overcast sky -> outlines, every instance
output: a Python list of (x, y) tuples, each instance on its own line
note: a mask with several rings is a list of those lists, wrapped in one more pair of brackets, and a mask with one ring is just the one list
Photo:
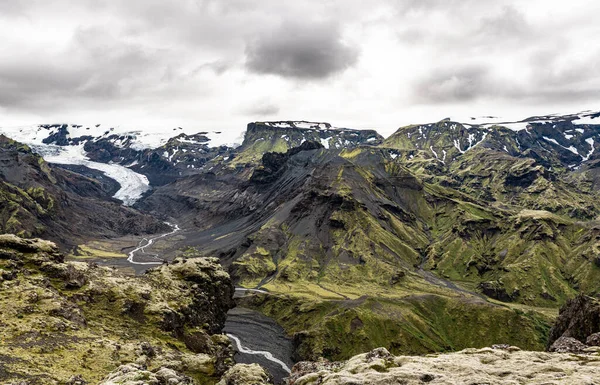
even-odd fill
[(600, 0), (551, 1), (547, 0), (271, 0), (0, 0), (0, 125), (58, 122), (119, 123), (135, 126), (192, 126), (202, 130), (243, 130), (248, 121), (300, 119), (329, 122), (339, 126), (376, 129), (387, 135), (403, 124), (435, 121), (449, 116), (494, 115), (518, 117), (547, 113), (600, 109)]

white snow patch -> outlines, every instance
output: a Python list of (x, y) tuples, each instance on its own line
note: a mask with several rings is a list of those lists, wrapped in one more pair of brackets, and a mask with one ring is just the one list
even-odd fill
[(332, 138), (330, 137), (322, 139), (321, 137), (320, 141), (324, 148), (329, 149), (329, 140)]
[(435, 151), (431, 145), (430, 144), (430, 149), (436, 158), (437, 159), (439, 159), (437, 152), (435, 152)]
[(475, 135), (471, 133), (470, 132), (468, 136), (469, 148), (471, 148), (473, 144), (473, 142), (475, 139)]
[(582, 155), (583, 161), (585, 161), (589, 160), (591, 156), (594, 152), (595, 148), (594, 147), (594, 139), (592, 138), (588, 138), (585, 140), (591, 147), (591, 149), (589, 153), (584, 157)]
[(572, 121), (572, 124), (581, 125), (600, 125), (600, 118), (597, 118), (599, 117), (594, 118), (588, 115), (586, 116), (581, 116), (580, 114), (579, 118)]
[(465, 151), (462, 150), (460, 146), (460, 141), (458, 139), (454, 139), (453, 142), (454, 146), (458, 149), (460, 153), (464, 153)]
[(567, 150), (577, 155), (581, 156), (578, 152), (576, 148), (572, 146), (568, 147), (563, 146), (560, 144), (554, 139), (544, 136), (543, 135), (543, 139)]
[(564, 147), (560, 145), (555, 139), (549, 138), (545, 136), (543, 136), (543, 140), (544, 138), (545, 140), (553, 143), (559, 146)]
[(505, 127), (513, 131), (517, 131), (526, 130), (528, 126), (531, 122), (516, 122), (512, 123), (502, 123), (497, 125), (504, 127)]

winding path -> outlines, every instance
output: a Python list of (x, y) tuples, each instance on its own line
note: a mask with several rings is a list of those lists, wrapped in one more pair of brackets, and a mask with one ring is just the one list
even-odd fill
[[(145, 249), (153, 244), (155, 240), (169, 236), (174, 234), (180, 230), (179, 225), (166, 222), (164, 222), (168, 225), (173, 229), (172, 231), (152, 238), (143, 238), (140, 242), (138, 246), (130, 252), (129, 252), (127, 261), (133, 264), (140, 265), (150, 265), (161, 264), (165, 261), (157, 256), (159, 254), (150, 254), (145, 252)], [(143, 254), (152, 258), (157, 259), (157, 261), (141, 262), (134, 261), (135, 253), (140, 252)]]

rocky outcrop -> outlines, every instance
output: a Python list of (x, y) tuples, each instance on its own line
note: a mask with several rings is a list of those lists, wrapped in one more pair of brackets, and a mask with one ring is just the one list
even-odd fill
[(173, 370), (168, 368), (161, 368), (154, 371), (149, 371), (141, 365), (133, 364), (121, 365), (115, 372), (108, 375), (99, 385), (138, 385), (142, 384), (146, 385), (194, 385), (195, 383), (192, 379)]
[(420, 356), (394, 356), (382, 348), (356, 356), (345, 362), (333, 363), (326, 362), (318, 363), (298, 363), (292, 369), (289, 385), (316, 385), (367, 384), (372, 385), (399, 384), (489, 384), (542, 383), (589, 384), (597, 382), (597, 374), (600, 369), (600, 355), (596, 353), (584, 356), (539, 352), (523, 351), (515, 347), (510, 347), (503, 349), (486, 348), (480, 349), (468, 349), (455, 353)]
[(574, 338), (570, 337), (560, 337), (549, 347), (548, 351), (552, 352), (561, 353), (584, 353), (587, 347), (587, 346), (578, 340)]
[(274, 384), (268, 373), (258, 364), (237, 364), (228, 371), (225, 374), (217, 385), (265, 385)]
[(270, 152), (264, 154), (261, 161), (262, 166), (256, 169), (250, 178), (250, 182), (258, 184), (262, 184), (271, 183), (277, 179), (285, 170), (286, 165), (290, 157), (304, 151), (317, 150), (323, 148), (323, 145), (318, 142), (312, 141), (305, 141), (300, 146), (289, 149), (286, 153)]
[(0, 382), (25, 381), (28, 385), (66, 383), (75, 377), (76, 383), (97, 383), (104, 377), (103, 384), (124, 383), (138, 384), (137, 380), (144, 379), (150, 384), (190, 384), (216, 382), (233, 364), (233, 350), (226, 336), (221, 334), (227, 311), (233, 306), (234, 289), (228, 275), (214, 258), (176, 259), (172, 262), (150, 270), (142, 277), (126, 276), (113, 269), (76, 261), (66, 261), (54, 243), (37, 239), (23, 239), (11, 234), (0, 235), (0, 373)]
[(583, 344), (587, 343), (590, 338), (590, 344), (595, 342), (597, 338), (595, 334), (600, 332), (600, 301), (585, 295), (580, 295), (568, 301), (560, 310), (559, 315), (549, 334), (548, 345), (549, 350), (560, 338), (572, 338)]

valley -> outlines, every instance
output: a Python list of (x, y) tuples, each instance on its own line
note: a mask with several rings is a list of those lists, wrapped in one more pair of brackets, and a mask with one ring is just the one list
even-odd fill
[(178, 133), (170, 138), (138, 138), (134, 132), (98, 131), (78, 125), (43, 125), (18, 132), (36, 132), (35, 141), (14, 142), (10, 129), (3, 129), (0, 165), (3, 187), (2, 232), (46, 238), (57, 243), (70, 261), (116, 267), (120, 274), (142, 278), (177, 261), (216, 257), (235, 285), (236, 305), (223, 324), (241, 363), (259, 362), (280, 382), (296, 361), (327, 359), (338, 362), (382, 346), (394, 355), (420, 355), (507, 344), (526, 350), (544, 350), (558, 309), (579, 292), (594, 297), (600, 295), (600, 123), (599, 113), (587, 113), (534, 117), (515, 122), (459, 122), (450, 120), (402, 127), (386, 139), (372, 130), (356, 130), (303, 121), (249, 123), (241, 146), (213, 145), (210, 133)]

